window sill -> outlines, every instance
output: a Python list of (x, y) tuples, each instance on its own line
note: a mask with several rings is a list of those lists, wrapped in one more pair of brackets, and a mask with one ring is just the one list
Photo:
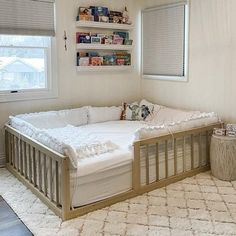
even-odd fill
[(188, 80), (187, 76), (167, 76), (151, 75), (143, 75), (142, 78), (145, 79), (157, 80), (166, 81), (181, 82), (188, 82)]
[(28, 100), (33, 100), (48, 99), (57, 98), (58, 96), (58, 90), (56, 89), (52, 90), (44, 90), (34, 91), (30, 91), (24, 92), (26, 91), (20, 91), (16, 93), (4, 92), (0, 93), (0, 103), (12, 102)]

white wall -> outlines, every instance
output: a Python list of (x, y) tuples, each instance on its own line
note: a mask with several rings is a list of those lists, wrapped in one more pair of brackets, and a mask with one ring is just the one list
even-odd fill
[[(189, 81), (185, 83), (179, 82), (172, 82), (152, 80), (141, 80), (142, 96), (147, 98), (155, 102), (180, 108), (197, 109), (205, 111), (216, 111), (227, 121), (236, 122), (236, 110), (235, 108), (236, 94), (235, 90), (236, 86), (236, 23), (236, 0), (190, 0), (190, 31), (189, 54)], [(144, 8), (177, 1), (172, 0), (145, 0), (142, 7)]]
[[(138, 6), (134, 4), (136, 0), (102, 0), (104, 1), (96, 0), (56, 0), (56, 18), (57, 22), (56, 31), (58, 66), (59, 97), (55, 99), (26, 101), (6, 103), (0, 103), (0, 127), (2, 131), (4, 124), (8, 120), (8, 116), (22, 113), (48, 110), (75, 107), (78, 107), (84, 105), (115, 105), (121, 104), (122, 101), (133, 101), (140, 97), (139, 55), (138, 56), (139, 32), (137, 24), (139, 20)], [(126, 5), (137, 28), (133, 30), (132, 35), (136, 39), (135, 41), (133, 56), (134, 69), (130, 72), (114, 73), (78, 73), (76, 70), (76, 54), (75, 35), (76, 31), (75, 22), (76, 17), (79, 6), (87, 6), (91, 5), (103, 5), (115, 10), (123, 10)], [(0, 166), (2, 161), (1, 156), (2, 158), (4, 152), (3, 135), (0, 133)], [(68, 42), (68, 51), (64, 51), (64, 39), (63, 41), (64, 30), (67, 30)]]
[[(189, 55), (189, 81), (185, 83), (181, 82), (172, 82), (152, 80), (141, 80), (141, 90), (140, 87), (139, 62), (140, 58), (139, 50), (140, 42), (139, 28), (140, 18), (140, 9), (164, 3), (176, 2), (176, 0), (89, 0), (57, 0), (57, 32), (58, 66), (59, 96), (57, 99), (45, 100), (39, 100), (5, 103), (0, 103), (0, 123), (1, 129), (8, 118), (9, 115), (37, 111), (75, 107), (87, 104), (96, 105), (105, 105), (120, 104), (123, 100), (131, 101), (139, 98), (144, 97), (158, 103), (179, 108), (198, 109), (205, 111), (216, 111), (227, 121), (236, 122), (236, 111), (234, 103), (236, 100), (236, 66), (236, 29), (235, 25), (236, 21), (236, 0), (190, 0), (190, 32)], [(85, 73), (81, 74), (76, 72), (75, 63), (75, 19), (77, 12), (77, 6), (83, 6), (91, 5), (105, 5), (114, 9), (120, 9), (121, 6), (127, 5), (136, 27), (133, 33), (135, 39), (135, 47), (133, 55), (134, 65), (134, 70), (130, 73), (89, 74)], [(64, 51), (63, 35), (65, 29), (68, 35), (68, 52)], [(0, 137), (0, 164), (2, 154), (4, 151), (2, 134)]]

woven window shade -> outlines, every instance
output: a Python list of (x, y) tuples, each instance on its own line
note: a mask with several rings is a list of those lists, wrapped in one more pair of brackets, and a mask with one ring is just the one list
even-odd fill
[(152, 75), (175, 76), (184, 76), (184, 60), (185, 38), (185, 3), (181, 3), (176, 5), (168, 5), (156, 8), (151, 9), (147, 9), (143, 11), (143, 75)]
[(0, 34), (28, 35), (55, 36), (54, 13), (54, 0), (0, 0)]

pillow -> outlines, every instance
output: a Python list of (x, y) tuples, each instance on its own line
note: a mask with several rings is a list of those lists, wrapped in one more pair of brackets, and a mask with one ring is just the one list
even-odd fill
[(89, 107), (88, 110), (88, 122), (89, 124), (102, 122), (111, 121), (115, 121), (120, 120), (122, 109), (122, 107), (121, 106), (117, 107), (113, 106), (111, 107)]
[(10, 120), (10, 125), (14, 128), (27, 135), (33, 138), (36, 138), (40, 130), (38, 129), (28, 122), (24, 121), (24, 120), (17, 117), (10, 116), (9, 118)]
[(178, 122), (190, 119), (192, 117), (200, 114), (200, 111), (188, 111), (166, 107), (161, 107), (163, 108), (159, 110), (158, 114), (155, 115), (152, 120), (153, 123), (166, 124)]
[(141, 109), (141, 114), (142, 120), (146, 120), (151, 117), (154, 112), (155, 105), (154, 104), (147, 101), (148, 100), (143, 99), (140, 103), (139, 105)]
[(123, 104), (123, 109), (121, 119), (124, 120), (145, 120), (152, 114), (154, 109), (154, 105), (149, 104), (145, 103), (145, 100), (142, 100), (140, 104), (139, 104), (136, 102), (130, 104), (126, 103)]
[(72, 126), (77, 126), (84, 125), (88, 123), (88, 107), (87, 106), (83, 107), (74, 109), (62, 110), (58, 111), (58, 113), (59, 119), (63, 121), (67, 124), (74, 125)]
[(141, 110), (139, 105), (138, 102), (135, 102), (130, 104), (128, 103), (123, 103), (123, 108), (121, 116), (121, 120), (141, 120)]
[(67, 125), (65, 121), (59, 118), (57, 112), (55, 111), (49, 111), (47, 112), (31, 113), (27, 114), (17, 115), (16, 117), (21, 119), (29, 123), (35, 127), (39, 129), (43, 129), (54, 128), (63, 127)]
[(150, 102), (145, 99), (142, 99), (140, 102), (140, 106), (143, 105), (150, 106), (151, 107), (155, 105), (157, 104), (155, 104)]
[(64, 127), (69, 124), (75, 126), (77, 126), (87, 124), (88, 109), (87, 107), (83, 107), (81, 108), (64, 110), (56, 111), (41, 112), (37, 113), (33, 113), (18, 115), (16, 117), (21, 119), (29, 123), (35, 127), (40, 129), (44, 129), (57, 128)]

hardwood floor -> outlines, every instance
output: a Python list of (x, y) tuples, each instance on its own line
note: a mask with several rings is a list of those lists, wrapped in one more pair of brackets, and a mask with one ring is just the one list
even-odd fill
[(11, 208), (5, 201), (2, 197), (1, 195), (0, 198), (0, 235), (3, 236), (31, 236), (33, 235), (29, 230), (18, 217)]

